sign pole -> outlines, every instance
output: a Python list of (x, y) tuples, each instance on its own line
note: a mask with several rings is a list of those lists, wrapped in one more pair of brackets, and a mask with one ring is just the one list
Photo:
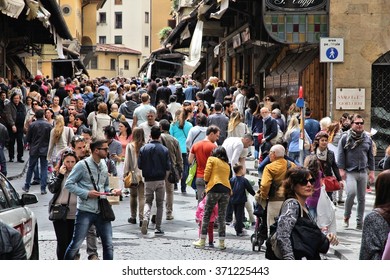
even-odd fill
[(330, 90), (329, 88), (330, 92), (330, 110), (329, 117), (333, 120), (332, 116), (333, 108), (333, 62), (331, 62), (330, 65)]

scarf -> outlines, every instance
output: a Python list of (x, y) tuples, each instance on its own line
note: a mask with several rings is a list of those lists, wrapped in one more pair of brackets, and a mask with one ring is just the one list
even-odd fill
[(344, 149), (350, 148), (352, 150), (357, 147), (363, 142), (364, 138), (364, 133), (358, 133), (351, 129), (348, 133), (347, 135), (346, 144), (344, 147)]
[(321, 161), (327, 161), (327, 154), (328, 150), (327, 148), (323, 151), (321, 151), (318, 147), (316, 150), (316, 154), (317, 158)]

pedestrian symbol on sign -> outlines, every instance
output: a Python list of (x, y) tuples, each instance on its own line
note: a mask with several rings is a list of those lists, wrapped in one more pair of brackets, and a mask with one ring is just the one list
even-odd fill
[(326, 54), (327, 58), (333, 60), (337, 58), (338, 56), (338, 52), (336, 48), (330, 47), (332, 48), (328, 48), (326, 51)]

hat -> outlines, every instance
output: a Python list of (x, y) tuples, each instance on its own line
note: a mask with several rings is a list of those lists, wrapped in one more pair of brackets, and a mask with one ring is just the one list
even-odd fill
[(35, 79), (35, 81), (41, 80), (42, 79), (42, 75), (36, 75), (34, 79)]

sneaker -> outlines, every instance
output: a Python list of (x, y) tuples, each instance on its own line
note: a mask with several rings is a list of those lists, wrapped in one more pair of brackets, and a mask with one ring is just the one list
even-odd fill
[(254, 168), (257, 169), (258, 169), (259, 161), (257, 160), (255, 160), (254, 164)]
[(44, 195), (48, 193), (46, 192), (48, 191), (44, 190), (42, 192), (41, 190), (41, 195)]
[(363, 224), (361, 223), (357, 223), (356, 229), (358, 230), (362, 230), (363, 226)]
[(129, 217), (131, 218), (128, 219), (128, 223), (132, 224), (136, 224), (136, 218)]
[(343, 223), (343, 227), (348, 228), (349, 226), (349, 218), (344, 218)]
[(194, 247), (198, 249), (202, 249), (205, 248), (205, 239), (201, 239), (203, 238), (199, 239), (199, 240), (192, 243)]
[(210, 242), (208, 246), (211, 248), (214, 248), (214, 243), (212, 242)]
[(163, 235), (164, 233), (164, 231), (160, 229), (155, 229), (155, 234), (158, 235)]
[(235, 234), (240, 237), (248, 236), (248, 234), (246, 230), (242, 230), (242, 232)]
[(29, 189), (28, 189), (24, 187), (22, 187), (22, 190), (27, 193), (29, 192)]
[(35, 180), (30, 184), (33, 185), (40, 185), (40, 182)]
[(20, 158), (20, 159), (17, 160), (17, 162), (22, 163), (26, 162), (24, 160)]
[(344, 204), (346, 202), (343, 200), (338, 200), (337, 203), (340, 204)]
[(9, 162), (13, 162), (14, 161), (11, 157), (9, 160)]
[(225, 250), (226, 249), (225, 242), (224, 240), (219, 240), (219, 242), (218, 249), (221, 250)]
[(173, 220), (174, 219), (173, 215), (167, 215), (166, 220)]
[(147, 220), (143, 220), (141, 229), (141, 233), (143, 234), (147, 234), (148, 228), (148, 222)]
[(94, 254), (95, 255), (92, 255), (88, 256), (88, 260), (100, 260), (98, 256)]

